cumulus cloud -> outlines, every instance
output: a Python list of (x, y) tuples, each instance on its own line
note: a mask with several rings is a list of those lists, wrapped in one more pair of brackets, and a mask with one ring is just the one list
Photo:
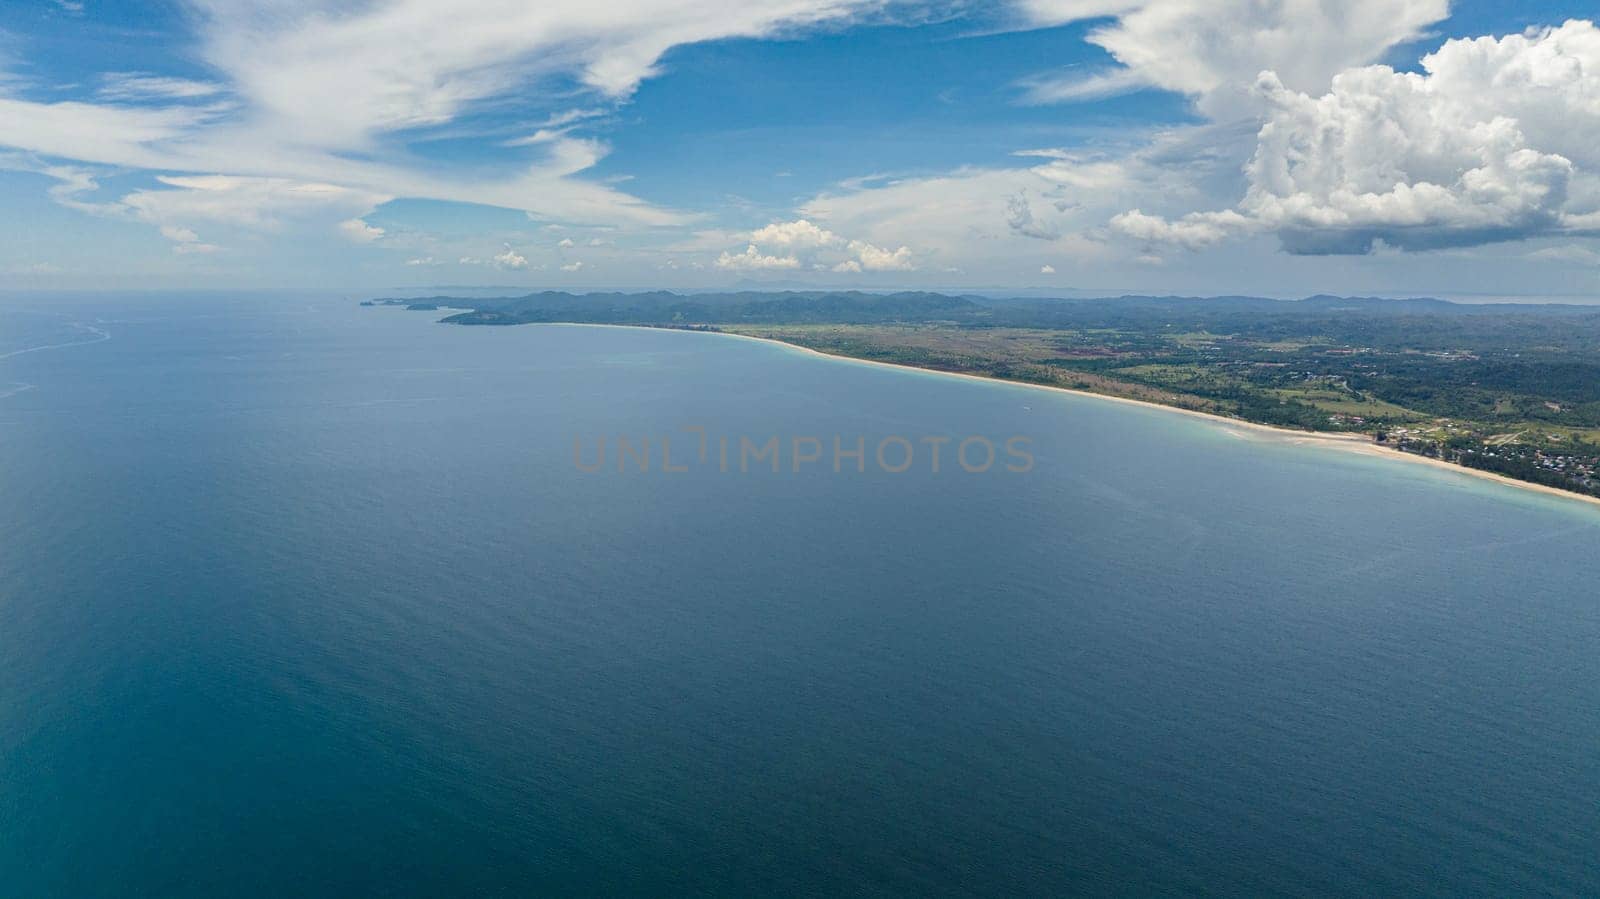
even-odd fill
[[(503, 270), (522, 270), (528, 268), (529, 264), (527, 258), (512, 248), (509, 244), (504, 244), (502, 252), (487, 258), (472, 256), (463, 256), (458, 259), (458, 265), (488, 266)], [(424, 259), (415, 259), (408, 261), (407, 265), (428, 265), (433, 263), (431, 257)]]
[(791, 222), (774, 222), (751, 233), (750, 240), (756, 244), (776, 246), (787, 248), (807, 248), (812, 249), (838, 245), (845, 242), (839, 236), (802, 218)]
[[(1447, 0), (1013, 0), (1032, 26), (1094, 20), (1088, 38), (1110, 56), (1098, 67), (1043, 73), (1021, 83), (1023, 102), (1074, 102), (1149, 87), (1184, 93), (1210, 123), (1103, 142), (1100, 155), (1062, 149), (1020, 150), (1030, 161), (916, 177), (876, 176), (830, 190), (764, 227), (684, 250), (729, 270), (945, 271), (978, 260), (1008, 274), (1032, 270), (1042, 254), (1066, 271), (1088, 260), (1154, 258), (1154, 245), (1206, 250), (1236, 235), (1274, 234), (1291, 253), (1358, 253), (1379, 245), (1417, 250), (1528, 236), (1563, 238), (1600, 232), (1600, 91), (1596, 30), (1584, 21), (1510, 37), (1446, 42), (1413, 73), (1369, 65), (1446, 16)], [(635, 228), (717, 226), (624, 193), (619, 181), (585, 177), (610, 150), (604, 142), (577, 136), (660, 69), (671, 48), (701, 41), (774, 35), (853, 21), (886, 8), (880, 0), (704, 0), (628, 0), (598, 5), (415, 0), (191, 0), (193, 52), (213, 82), (142, 71), (113, 73), (79, 86), (76, 101), (37, 103), (0, 81), (0, 145), (17, 148), (51, 179), (50, 196), (73, 209), (132, 218), (161, 229), (178, 248), (230, 244), (228, 228), (274, 229), (302, 220), (365, 241), (381, 236), (363, 218), (391, 197), (420, 197), (521, 208), (537, 221)], [(467, 133), (479, 111), (512, 96), (559, 107), (544, 120), (485, 138), (518, 149), (514, 165), (455, 171), (422, 163), (405, 146), (418, 136)], [(101, 201), (96, 181), (131, 169), (160, 173), (159, 186)]]
[(998, 270), (1016, 271), (1036, 258), (1038, 241), (1075, 264), (1134, 263), (1156, 243), (1200, 250), (1234, 236), (1268, 229), (1245, 207), (1227, 209), (1251, 188), (1245, 168), (1257, 147), (1256, 133), (1275, 106), (1254, 86), (1261, 71), (1275, 70), (1286, 90), (1326, 91), (1336, 73), (1377, 60), (1397, 44), (1417, 39), (1448, 13), (1446, 0), (1277, 0), (1021, 0), (1018, 7), (1029, 24), (1040, 27), (1100, 19), (1088, 36), (1113, 58), (1111, 67), (1059, 70), (1024, 80), (1022, 102), (1082, 101), (1147, 87), (1186, 93), (1211, 123), (1159, 131), (1135, 149), (1099, 153), (1051, 148), (1018, 150), (1016, 155), (1043, 161), (1025, 168), (967, 167), (932, 177), (865, 180), (813, 198), (796, 211), (818, 226), (876, 241), (912, 239), (925, 258), (946, 264), (979, 256)]
[[(743, 254), (723, 253), (717, 263), (719, 267), (756, 269), (809, 267), (814, 270), (844, 273), (859, 273), (865, 271), (909, 271), (917, 268), (913, 250), (906, 246), (890, 250), (864, 240), (846, 238), (803, 218), (792, 221), (773, 222), (748, 234), (749, 244)], [(760, 247), (774, 247), (788, 251), (787, 255), (763, 256)]]
[(860, 240), (851, 240), (848, 245), (849, 251), (854, 254), (861, 268), (868, 271), (910, 271), (916, 267), (914, 257), (909, 247), (903, 246), (891, 251)]
[(582, 271), (585, 267), (584, 261), (574, 261), (561, 265), (560, 271), (572, 273)]
[(385, 229), (371, 225), (359, 218), (353, 218), (339, 222), (339, 230), (349, 239), (358, 243), (370, 243), (378, 240), (385, 236)]
[(215, 252), (220, 249), (218, 246), (202, 241), (199, 236), (194, 230), (182, 226), (160, 226), (159, 231), (163, 237), (174, 243), (173, 251), (178, 254), (205, 254)]
[(1116, 232), (1135, 239), (1153, 243), (1167, 243), (1193, 250), (1214, 245), (1249, 228), (1252, 223), (1239, 213), (1229, 210), (1211, 213), (1192, 213), (1172, 222), (1159, 216), (1147, 215), (1137, 209), (1112, 217), (1110, 227)]
[(1292, 89), (1321, 91), (1336, 72), (1376, 61), (1387, 48), (1419, 38), (1428, 26), (1448, 16), (1448, 0), (1280, 0), (1268, 3), (1248, 0), (1022, 0), (1021, 10), (1031, 23), (1042, 26), (1109, 17), (1114, 20), (1091, 30), (1086, 40), (1105, 49), (1122, 67), (1085, 76), (1070, 72), (1039, 76), (1024, 85), (1031, 102), (1057, 102), (1089, 99), (1148, 86), (1196, 96), (1203, 111), (1214, 116), (1239, 115), (1256, 74), (1271, 69)]
[(529, 261), (508, 244), (504, 246), (503, 252), (492, 257), (492, 261), (495, 266), (504, 270), (518, 270), (526, 268)]
[(1051, 275), (1056, 274), (1056, 270), (1052, 265), (1046, 264), (1040, 267), (1040, 274), (1045, 275)]
[(718, 269), (737, 271), (756, 271), (798, 269), (801, 265), (800, 259), (792, 255), (780, 256), (763, 254), (754, 244), (749, 244), (742, 253), (733, 254), (726, 251), (722, 252), (715, 263)]
[(1248, 188), (1236, 211), (1190, 214), (1172, 222), (1134, 210), (1112, 221), (1115, 228), (1134, 237), (1195, 247), (1213, 244), (1231, 232), (1255, 230), (1276, 232), (1286, 250), (1299, 254), (1365, 253), (1380, 245), (1416, 251), (1600, 229), (1600, 33), (1591, 22), (1571, 21), (1560, 27), (1504, 37), (1449, 41), (1423, 59), (1421, 73), (1397, 72), (1383, 65), (1354, 69), (1334, 77), (1330, 92), (1314, 96), (1289, 89), (1273, 72), (1261, 73), (1255, 87), (1270, 109), (1247, 168)]

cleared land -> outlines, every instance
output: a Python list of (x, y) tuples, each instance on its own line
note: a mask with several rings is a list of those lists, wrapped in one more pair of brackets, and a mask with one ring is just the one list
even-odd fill
[(1600, 497), (1600, 308), (1575, 306), (1468, 306), (1433, 300), (1315, 297), (1293, 302), (1253, 298), (1124, 297), (1096, 300), (1001, 299), (922, 293), (790, 292), (677, 295), (670, 293), (572, 295), (553, 292), (495, 299), (378, 300), (372, 303), (426, 309), (469, 308), (444, 320), (457, 324), (497, 325), (544, 322), (622, 324), (721, 331), (781, 341), (836, 355), (1062, 387), (1186, 408), (1284, 428), (1363, 435), (1402, 450), (1546, 486)]

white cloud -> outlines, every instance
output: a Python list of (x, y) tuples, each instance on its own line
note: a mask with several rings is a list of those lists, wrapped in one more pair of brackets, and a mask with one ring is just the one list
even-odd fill
[[(209, 81), (151, 72), (115, 72), (78, 89), (96, 102), (35, 102), (0, 80), (0, 146), (17, 147), (63, 206), (138, 220), (163, 230), (178, 248), (234, 244), (229, 229), (275, 230), (294, 223), (374, 239), (363, 218), (391, 197), (418, 197), (521, 208), (539, 223), (627, 228), (626, 247), (655, 227), (697, 228), (687, 253), (732, 270), (941, 271), (967, 266), (1016, 275), (1049, 258), (1062, 269), (1154, 255), (1155, 245), (1209, 249), (1234, 236), (1277, 234), (1293, 253), (1355, 252), (1377, 245), (1417, 249), (1531, 235), (1564, 238), (1600, 232), (1600, 73), (1594, 28), (1585, 23), (1505, 38), (1447, 42), (1415, 74), (1365, 66), (1445, 16), (1446, 0), (1015, 0), (1033, 26), (1098, 18), (1090, 34), (1109, 60), (1025, 81), (1025, 102), (1071, 102), (1149, 86), (1184, 92), (1213, 124), (1101, 141), (1099, 155), (1060, 149), (1018, 150), (1030, 162), (925, 176), (871, 176), (801, 203), (785, 218), (743, 235), (624, 193), (618, 180), (586, 177), (610, 148), (575, 135), (620, 104), (675, 46), (739, 36), (772, 36), (881, 14), (881, 0), (623, 0), (609, 4), (407, 0), (194, 0), (194, 51)], [(515, 165), (454, 170), (419, 162), (406, 143), (453, 121), (470, 137), (480, 109), (512, 98), (553, 112), (514, 131)], [(104, 200), (97, 179), (111, 183), (129, 169), (160, 173), (160, 185)], [(1228, 123), (1251, 120), (1237, 139)]]
[(609, 3), (509, 3), (502, 0), (459, 0), (445, 5), (432, 0), (384, 0), (354, 8), (329, 0), (284, 0), (266, 7), (252, 0), (196, 0), (206, 14), (204, 56), (216, 68), (226, 72), (266, 118), (315, 136), (322, 145), (353, 149), (367, 146), (372, 134), (447, 122), (470, 103), (503, 94), (538, 77), (569, 74), (606, 97), (626, 97), (645, 78), (656, 73), (659, 57), (673, 46), (734, 37), (762, 37), (779, 29), (841, 20), (876, 4), (861, 0), (785, 0), (756, 4), (727, 0), (621, 0)]
[(349, 239), (358, 243), (370, 243), (378, 240), (385, 236), (385, 229), (371, 225), (359, 218), (353, 218), (339, 222), (339, 230)]
[(203, 242), (194, 230), (184, 227), (167, 225), (159, 228), (161, 235), (174, 243), (173, 251), (178, 254), (205, 254), (215, 252), (220, 249), (215, 245)]
[(1249, 228), (1251, 224), (1244, 216), (1230, 210), (1212, 213), (1192, 213), (1174, 221), (1157, 216), (1147, 215), (1136, 209), (1114, 216), (1110, 221), (1110, 227), (1116, 232), (1141, 241), (1173, 244), (1189, 249), (1200, 249), (1214, 245)]
[(1101, 0), (1022, 0), (1021, 11), (1031, 23), (1040, 27), (1111, 16), (1115, 20), (1090, 31), (1088, 41), (1105, 49), (1124, 68), (1075, 79), (1057, 74), (1039, 77), (1030, 91), (1032, 101), (1079, 100), (1149, 85), (1198, 97), (1201, 109), (1213, 116), (1232, 117), (1245, 108), (1249, 86), (1261, 70), (1277, 71), (1284, 83), (1298, 90), (1323, 90), (1334, 73), (1378, 60), (1387, 48), (1421, 37), (1427, 27), (1447, 17), (1449, 0), (1275, 0)]
[(1528, 258), (1543, 261), (1576, 264), (1590, 266), (1600, 266), (1600, 251), (1576, 244), (1567, 244), (1543, 248), (1526, 254)]
[[(0, 168), (15, 168), (47, 175), (58, 182), (48, 193), (61, 205), (94, 215), (141, 222), (157, 228), (164, 237), (175, 242), (180, 253), (214, 252), (218, 247), (198, 240), (197, 229), (223, 228), (273, 232), (287, 224), (326, 220), (331, 224), (355, 214), (364, 213), (389, 199), (385, 196), (328, 184), (220, 175), (157, 176), (162, 187), (135, 190), (113, 201), (91, 201), (83, 196), (100, 188), (90, 171), (72, 166), (30, 164), (25, 158), (0, 154)], [(361, 233), (348, 221), (338, 224), (350, 237), (371, 239), (381, 235), (381, 228)]]
[(1081, 20), (1119, 16), (1150, 4), (1148, 0), (1020, 0), (1017, 4), (1020, 11), (1036, 25), (1053, 26)]
[(1046, 105), (1103, 99), (1154, 86), (1145, 76), (1136, 70), (1126, 68), (1088, 73), (1070, 71), (1030, 76), (1017, 84), (1023, 89), (1022, 103), (1032, 105)]
[(597, 108), (581, 108), (560, 111), (551, 115), (537, 127), (543, 129), (563, 128), (580, 122), (605, 116), (606, 110)]
[(1018, 7), (1034, 27), (1101, 18), (1111, 20), (1091, 30), (1090, 41), (1106, 49), (1119, 67), (1048, 73), (1023, 82), (1025, 102), (1062, 102), (1095, 98), (1150, 85), (1195, 97), (1199, 110), (1219, 123), (1178, 128), (1154, 135), (1144, 147), (1099, 155), (1052, 148), (1018, 150), (1017, 155), (1045, 161), (1027, 168), (965, 168), (933, 177), (863, 180), (810, 200), (796, 210), (811, 223), (885, 245), (904, 238), (941, 267), (976, 258), (1000, 271), (1029, 263), (1042, 241), (1073, 264), (1135, 263), (1149, 253), (1116, 238), (1199, 249), (1264, 227), (1247, 208), (1191, 213), (1228, 206), (1250, 188), (1242, 169), (1252, 154), (1259, 117), (1273, 107), (1253, 86), (1262, 69), (1276, 69), (1288, 85), (1325, 91), (1336, 72), (1373, 61), (1398, 43), (1414, 39), (1447, 14), (1446, 0), (1355, 0), (1338, 4), (1312, 0), (1023, 0)]
[(104, 210), (103, 204), (85, 200), (84, 195), (99, 190), (100, 186), (93, 172), (79, 166), (45, 164), (30, 156), (0, 152), (0, 169), (36, 173), (51, 178), (56, 182), (46, 190), (53, 201), (65, 207), (92, 214), (101, 214)]
[(569, 238), (565, 238), (558, 242), (557, 247), (564, 249), (574, 248), (575, 244), (573, 240)]
[(585, 267), (584, 261), (574, 261), (569, 263), (564, 264), (560, 267), (560, 271), (572, 273), (582, 271)]
[[(163, 172), (325, 183), (374, 194), (446, 200), (523, 209), (544, 220), (643, 227), (685, 224), (691, 217), (638, 200), (611, 185), (574, 177), (605, 156), (607, 146), (567, 135), (572, 126), (597, 115), (593, 93), (617, 102), (658, 69), (661, 56), (675, 46), (736, 37), (761, 37), (849, 21), (881, 6), (880, 0), (784, 0), (755, 4), (731, 0), (622, 0), (612, 3), (509, 3), (504, 0), (377, 0), (354, 5), (340, 0), (192, 0), (196, 56), (218, 75), (216, 84), (145, 72), (106, 75), (98, 102), (43, 103), (17, 98), (0, 83), (0, 145), (65, 160)], [(570, 102), (573, 91), (546, 87), (575, 79), (589, 89), (591, 103), (550, 114), (533, 159), (498, 173), (441, 171), (406, 154), (399, 131), (445, 125), (473, 106), (515, 94), (521, 100), (544, 91), (552, 103)]]
[(817, 248), (837, 245), (844, 242), (839, 236), (802, 218), (791, 222), (775, 222), (754, 231), (748, 236), (751, 242), (762, 245), (790, 248)]
[[(191, 231), (203, 225), (271, 232), (288, 224), (346, 219), (353, 213), (359, 215), (386, 201), (388, 197), (328, 184), (299, 182), (284, 179), (248, 178), (220, 175), (166, 176), (156, 179), (168, 188), (135, 190), (117, 201), (96, 207), (104, 214), (127, 216), (163, 229), (170, 227)], [(351, 239), (371, 239), (382, 235), (359, 232), (348, 220), (337, 225)]]
[(224, 90), (221, 86), (213, 83), (138, 72), (118, 72), (104, 74), (97, 95), (103, 99), (117, 101), (165, 99), (197, 99), (215, 96)]
[(763, 255), (755, 245), (751, 243), (742, 253), (734, 254), (724, 251), (715, 262), (719, 269), (738, 271), (752, 271), (798, 269), (801, 265), (800, 260), (793, 255), (783, 256)]
[(410, 259), (405, 262), (405, 265), (415, 267), (430, 267), (443, 264), (432, 257), (421, 257)]
[(601, 109), (571, 109), (554, 113), (539, 125), (533, 126), (536, 130), (526, 136), (505, 141), (500, 145), (509, 147), (530, 146), (550, 142), (571, 132), (583, 122), (604, 116), (606, 112)]
[(851, 240), (848, 245), (849, 251), (855, 254), (856, 260), (862, 268), (868, 271), (909, 271), (916, 268), (912, 252), (909, 247), (903, 246), (891, 251), (860, 240)]
[[(1052, 253), (1081, 261), (1104, 258), (1110, 251), (1100, 234), (1109, 218), (1133, 205), (1151, 202), (1203, 201), (1207, 196), (1193, 182), (1211, 177), (1214, 170), (1237, 165), (1232, 156), (1217, 157), (1214, 147), (1237, 141), (1230, 133), (1196, 129), (1157, 138), (1147, 149), (1117, 159), (1055, 150), (1019, 151), (1041, 163), (1019, 168), (966, 168), (933, 177), (900, 179), (882, 184), (826, 193), (803, 203), (799, 210), (807, 219), (880, 246), (897, 246), (903, 240), (916, 248), (915, 260), (940, 269), (982, 267), (1000, 274), (1037, 266), (1041, 243), (1048, 244)], [(1237, 160), (1245, 159), (1249, 144), (1239, 145)]]
[(168, 164), (173, 158), (159, 146), (186, 136), (217, 117), (216, 109), (197, 107), (131, 107), (73, 102), (40, 103), (15, 99), (0, 94), (0, 120), (6, 123), (0, 131), (0, 145), (48, 156), (80, 161), (144, 168), (185, 168)]
[(541, 128), (533, 133), (524, 137), (506, 141), (501, 145), (509, 147), (531, 146), (554, 142), (569, 133), (569, 129), (545, 129)]
[[(488, 258), (472, 256), (463, 256), (458, 259), (458, 265), (488, 266), (503, 270), (522, 270), (528, 268), (528, 260), (506, 243), (502, 251)], [(406, 265), (435, 265), (431, 257), (409, 260)]]
[(1056, 269), (1051, 265), (1047, 264), (1040, 267), (1040, 274), (1045, 275), (1051, 275), (1056, 274)]
[(491, 260), (496, 267), (506, 270), (518, 270), (526, 268), (529, 261), (507, 244), (502, 253), (495, 255)]
[[(802, 217), (793, 221), (773, 222), (748, 234), (749, 244), (743, 254), (722, 253), (717, 266), (724, 268), (795, 268), (804, 266), (819, 271), (854, 273), (865, 271), (908, 271), (916, 268), (914, 253), (906, 245), (892, 251), (860, 239), (847, 239)], [(790, 251), (784, 256), (762, 256), (759, 247), (776, 247)]]
[(1173, 222), (1134, 211), (1113, 221), (1118, 230), (1146, 239), (1199, 247), (1218, 241), (1226, 231), (1274, 231), (1291, 254), (1364, 253), (1381, 244), (1404, 250), (1423, 250), (1537, 236), (1600, 231), (1600, 32), (1592, 23), (1574, 21), (1557, 28), (1504, 37), (1449, 41), (1422, 60), (1422, 73), (1403, 73), (1378, 65), (1339, 73), (1328, 92), (1317, 97), (1289, 89), (1272, 73), (1262, 73), (1256, 88), (1270, 109), (1247, 170), (1249, 185), (1236, 211), (1191, 214)]

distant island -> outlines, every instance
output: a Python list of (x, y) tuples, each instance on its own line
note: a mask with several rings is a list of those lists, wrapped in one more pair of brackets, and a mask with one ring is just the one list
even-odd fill
[(454, 324), (590, 323), (717, 331), (775, 340), (834, 355), (1065, 388), (1166, 405), (1287, 429), (1367, 435), (1378, 444), (1530, 483), (1600, 498), (1600, 307), (1568, 305), (1462, 304), (1433, 299), (1316, 296), (1296, 301), (1249, 297), (1127, 296), (1097, 299), (992, 298), (921, 292), (790, 291), (687, 294), (659, 292), (578, 294), (551, 292), (488, 299), (453, 297), (368, 300), (364, 305), (466, 309), (442, 320)]

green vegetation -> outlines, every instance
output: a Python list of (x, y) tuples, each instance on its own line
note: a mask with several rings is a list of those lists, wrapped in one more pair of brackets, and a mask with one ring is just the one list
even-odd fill
[(374, 304), (471, 309), (444, 320), (461, 324), (583, 322), (712, 329), (772, 338), (839, 355), (1067, 387), (1209, 411), (1254, 422), (1307, 430), (1367, 433), (1393, 447), (1590, 495), (1600, 495), (1600, 307), (1545, 305), (1463, 305), (1431, 300), (1316, 297), (1294, 302), (1244, 297), (1126, 297), (1091, 300), (990, 299), (925, 293), (793, 292), (683, 295), (659, 292), (639, 294), (541, 294), (486, 300), (442, 298), (369, 301)]

